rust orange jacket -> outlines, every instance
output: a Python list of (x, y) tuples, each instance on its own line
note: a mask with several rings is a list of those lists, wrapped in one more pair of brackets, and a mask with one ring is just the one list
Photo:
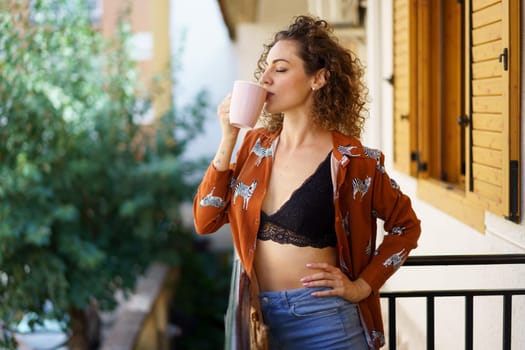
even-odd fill
[[(378, 348), (384, 344), (384, 338), (378, 290), (406, 259), (410, 251), (416, 247), (420, 232), (420, 222), (412, 209), (410, 199), (402, 193), (396, 182), (387, 175), (384, 166), (384, 155), (377, 150), (365, 147), (355, 138), (332, 131), (333, 146), (331, 164), (334, 189), (335, 227), (337, 238), (338, 261), (340, 269), (352, 280), (362, 277), (372, 288), (371, 295), (359, 303), (362, 321), (371, 348)], [(227, 171), (217, 171), (211, 163), (199, 187), (193, 203), (194, 224), (197, 232), (201, 234), (213, 233), (226, 223), (230, 223), (234, 244), (244, 268), (251, 277), (260, 219), (261, 206), (271, 174), (273, 155), (279, 139), (279, 132), (271, 133), (263, 129), (255, 129), (247, 132), (237, 154), (236, 160)], [(376, 246), (377, 218), (383, 220), (386, 233), (380, 245)]]

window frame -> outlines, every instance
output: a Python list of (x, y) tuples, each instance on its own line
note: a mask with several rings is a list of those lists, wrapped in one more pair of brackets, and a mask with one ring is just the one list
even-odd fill
[[(409, 66), (408, 111), (409, 118), (402, 118), (401, 113), (404, 100), (395, 96), (403, 96), (399, 90), (403, 86), (394, 86), (394, 164), (397, 169), (418, 178), (418, 197), (424, 200), (482, 232), (484, 231), (484, 211), (488, 210), (515, 222), (520, 221), (520, 176), (519, 172), (520, 148), (520, 114), (521, 110), (520, 89), (520, 15), (519, 0), (488, 0), (474, 4), (483, 10), (493, 6), (502, 8), (501, 46), (509, 48), (509, 71), (502, 74), (505, 87), (501, 98), (507, 109), (501, 113), (505, 126), (501, 134), (502, 161), (501, 166), (501, 193), (495, 194), (500, 201), (488, 200), (478, 186), (483, 185), (471, 163), (477, 159), (472, 150), (472, 141), (479, 143), (481, 133), (475, 126), (476, 121), (472, 112), (472, 78), (471, 21), (472, 1), (466, 1), (461, 4), (452, 0), (444, 2), (408, 0), (394, 5), (394, 74), (403, 73), (400, 63), (403, 59), (396, 50), (396, 45), (401, 45), (400, 30), (406, 28), (409, 50), (405, 55)], [(459, 41), (453, 43), (450, 38), (459, 27), (463, 33), (455, 38)], [(396, 127), (409, 129), (408, 136), (396, 132)], [(403, 13), (408, 7), (407, 24), (403, 23), (404, 17), (395, 12)], [(460, 67), (448, 63), (459, 57)], [(456, 15), (450, 23), (451, 11), (456, 11)], [(405, 165), (409, 156), (410, 166)], [(411, 154), (405, 154), (408, 147)], [(451, 138), (456, 141), (448, 144)], [(397, 139), (401, 134), (404, 139)]]

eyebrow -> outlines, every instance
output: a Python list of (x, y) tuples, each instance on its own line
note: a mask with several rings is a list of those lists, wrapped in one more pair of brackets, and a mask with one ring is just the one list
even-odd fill
[(275, 59), (272, 61), (272, 65), (273, 64), (283, 61), (282, 62), (290, 63), (289, 61), (283, 58), (278, 58), (280, 59)]

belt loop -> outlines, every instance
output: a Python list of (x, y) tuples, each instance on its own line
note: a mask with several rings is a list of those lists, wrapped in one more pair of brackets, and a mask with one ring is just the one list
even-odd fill
[(284, 304), (283, 306), (288, 309), (290, 308), (289, 297), (288, 293), (285, 289), (284, 291), (281, 291), (280, 294), (281, 300), (282, 300)]

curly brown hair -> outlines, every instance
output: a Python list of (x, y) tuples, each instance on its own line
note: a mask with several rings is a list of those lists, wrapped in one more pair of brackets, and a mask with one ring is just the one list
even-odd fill
[[(299, 56), (303, 61), (306, 74), (311, 75), (324, 68), (326, 72), (327, 84), (314, 93), (312, 117), (314, 123), (319, 126), (328, 130), (335, 130), (347, 135), (359, 138), (363, 129), (365, 121), (367, 90), (362, 80), (363, 76), (363, 67), (360, 61), (353, 52), (341, 45), (333, 32), (333, 28), (324, 20), (314, 17), (302, 15), (295, 17), (287, 29), (277, 32), (270, 43), (264, 45), (264, 49), (258, 61), (254, 76), (259, 81), (267, 67), (267, 57), (271, 48), (280, 40), (293, 40), (299, 44)], [(283, 114), (265, 114), (262, 119), (264, 127), (273, 132), (282, 126)]]

